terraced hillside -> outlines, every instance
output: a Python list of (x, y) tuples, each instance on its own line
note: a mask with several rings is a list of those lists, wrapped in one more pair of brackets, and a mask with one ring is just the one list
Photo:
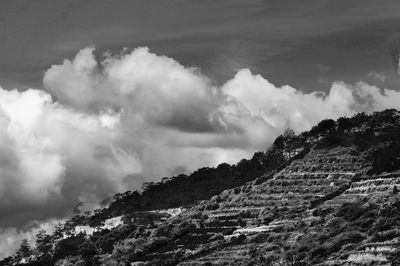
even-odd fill
[[(264, 250), (266, 254), (277, 257), (285, 257), (285, 249), (293, 245), (312, 230), (314, 224), (319, 222), (320, 217), (313, 215), (313, 210), (319, 205), (323, 204), (330, 198), (350, 187), (353, 181), (367, 169), (368, 163), (360, 157), (351, 155), (348, 149), (338, 148), (329, 150), (312, 150), (302, 159), (296, 160), (281, 171), (275, 174), (269, 180), (257, 185), (255, 181), (239, 189), (225, 191), (221, 194), (197, 209), (205, 213), (212, 222), (205, 227), (214, 231), (227, 225), (233, 227), (233, 233), (224, 237), (228, 239), (237, 236), (243, 235), (250, 244), (240, 245), (240, 252), (249, 256), (232, 256), (233, 252), (222, 252), (218, 250), (208, 256), (182, 263), (182, 265), (201, 265), (210, 260), (216, 261), (220, 264), (230, 264), (233, 258), (238, 263), (246, 264), (253, 249)], [(267, 237), (267, 241), (254, 244), (252, 238)], [(219, 204), (214, 210), (206, 210), (210, 204)], [(278, 239), (279, 241), (269, 241)]]
[[(71, 219), (47, 238), (47, 246), (41, 242), (29, 253), (8, 258), (0, 264), (5, 265), (188, 265), (396, 265), (399, 260), (400, 212), (400, 115), (396, 110), (388, 110), (371, 115), (359, 114), (351, 118), (342, 118), (337, 121), (324, 120), (308, 132), (297, 135), (290, 131), (277, 138), (273, 146), (265, 153), (259, 153), (243, 166), (220, 166), (221, 176), (210, 170), (201, 173), (201, 182), (188, 183), (188, 177), (173, 178), (152, 187), (151, 197), (139, 192), (129, 192), (115, 196), (109, 207), (89, 215), (79, 215)], [(158, 189), (161, 195), (168, 195), (168, 188), (173, 194), (166, 203), (156, 199)], [(183, 182), (181, 199), (173, 182)], [(232, 180), (211, 190), (215, 184), (221, 184), (221, 180)], [(197, 188), (203, 193), (189, 196)], [(229, 178), (236, 172), (239, 179)], [(252, 166), (257, 166), (256, 175)], [(204, 173), (211, 174), (207, 178)]]

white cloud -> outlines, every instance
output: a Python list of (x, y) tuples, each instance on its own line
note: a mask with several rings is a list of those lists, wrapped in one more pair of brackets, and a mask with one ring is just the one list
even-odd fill
[(64, 214), (78, 201), (96, 201), (118, 191), (138, 188), (143, 181), (154, 181), (182, 169), (194, 170), (199, 167), (216, 165), (222, 162), (234, 163), (258, 150), (263, 150), (288, 126), (301, 133), (325, 118), (336, 118), (362, 111), (371, 111), (400, 107), (400, 92), (384, 90), (361, 82), (353, 85), (335, 81), (328, 93), (317, 92), (305, 93), (289, 86), (277, 87), (259, 75), (254, 75), (249, 69), (242, 69), (221, 87), (216, 86), (197, 69), (184, 67), (173, 59), (153, 54), (146, 48), (140, 48), (117, 55), (106, 55), (103, 60), (98, 61), (93, 54), (93, 48), (85, 48), (72, 60), (65, 60), (62, 64), (53, 66), (46, 71), (43, 80), (46, 91), (31, 89), (23, 92), (0, 90), (0, 212), (2, 216), (0, 225), (5, 226), (25, 222), (29, 219), (42, 219)]
[[(29, 90), (23, 93), (15, 91), (8, 91), (0, 90), (0, 113), (3, 119), (2, 128), (2, 143), (4, 151), (1, 152), (8, 162), (1, 164), (0, 169), (1, 173), (6, 173), (0, 176), (0, 182), (2, 182), (5, 189), (0, 195), (3, 201), (12, 203), (15, 199), (14, 196), (19, 197), (29, 197), (30, 201), (41, 202), (45, 200), (52, 194), (59, 194), (60, 190), (60, 184), (64, 170), (61, 157), (55, 150), (57, 145), (44, 135), (41, 126), (44, 122), (45, 109), (50, 100), (50, 96), (43, 92), (39, 91)], [(13, 195), (9, 195), (10, 187)]]
[(247, 69), (243, 69), (238, 72), (234, 78), (226, 83), (222, 88), (223, 92), (228, 95), (243, 108), (250, 113), (251, 117), (257, 117), (273, 127), (275, 134), (282, 132), (285, 128), (290, 127), (299, 132), (306, 130), (316, 123), (325, 118), (335, 118), (353, 113), (355, 110), (355, 100), (352, 91), (343, 83), (338, 82), (333, 84), (328, 94), (317, 92), (306, 94), (287, 85), (279, 88), (269, 82), (259, 75), (254, 75)]
[(0, 131), (0, 150), (2, 155), (0, 159), (0, 183), (2, 184), (0, 210), (6, 212), (10, 215), (14, 210), (21, 211), (15, 206), (41, 207), (51, 201), (69, 199), (71, 204), (74, 199), (68, 198), (70, 193), (62, 190), (67, 186), (77, 187), (76, 193), (84, 193), (88, 191), (79, 189), (79, 182), (105, 182), (110, 188), (106, 192), (124, 189), (121, 180), (129, 173), (140, 172), (140, 168), (135, 169), (135, 154), (113, 146), (114, 141), (118, 139), (119, 133), (115, 131), (118, 126), (119, 114), (105, 113), (95, 115), (78, 112), (54, 102), (48, 93), (38, 90), (29, 90), (22, 92), (14, 91), (6, 91), (0, 88), (0, 117), (2, 124)]

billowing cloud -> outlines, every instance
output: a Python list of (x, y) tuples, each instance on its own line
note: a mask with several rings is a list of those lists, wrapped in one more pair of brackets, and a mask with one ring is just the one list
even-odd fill
[(289, 86), (277, 87), (262, 76), (253, 74), (249, 69), (242, 69), (231, 79), (221, 86), (216, 86), (197, 69), (184, 67), (173, 59), (151, 53), (148, 48), (139, 48), (116, 55), (105, 54), (100, 60), (94, 56), (94, 49), (89, 47), (80, 51), (75, 58), (50, 67), (45, 73), (43, 81), (45, 90), (9, 91), (0, 88), (0, 226), (22, 225), (30, 219), (45, 219), (49, 217), (61, 217), (79, 201), (95, 202), (119, 191), (139, 188), (144, 181), (155, 181), (178, 171), (191, 171), (202, 166), (214, 166), (222, 162), (234, 163), (258, 150), (263, 150), (282, 132), (289, 127), (298, 132), (306, 130), (322, 119), (350, 115), (360, 111), (370, 112), (390, 108), (400, 108), (400, 92), (375, 87), (362, 82), (351, 85), (336, 81), (327, 93), (320, 92), (306, 93)]
[[(65, 60), (62, 65), (53, 66), (45, 73), (44, 84), (48, 91), (57, 98), (60, 102), (86, 112), (97, 112), (107, 108), (118, 110), (122, 109), (145, 121), (156, 126), (170, 127), (185, 131), (198, 132), (216, 131), (220, 125), (218, 114), (213, 112), (218, 107), (220, 95), (205, 77), (201, 76), (195, 68), (185, 68), (177, 62), (169, 58), (155, 55), (149, 52), (148, 48), (139, 48), (128, 54), (113, 57), (108, 55), (103, 62), (97, 63), (93, 55), (93, 48), (86, 48), (78, 53), (73, 61)], [(134, 118), (137, 123), (141, 122)]]
[(0, 179), (2, 191), (0, 195), (3, 204), (14, 204), (14, 202), (22, 197), (27, 197), (35, 203), (44, 201), (51, 195), (58, 195), (60, 192), (63, 175), (65, 169), (62, 163), (62, 157), (56, 151), (56, 144), (45, 135), (43, 135), (43, 127), (47, 122), (47, 105), (51, 99), (50, 95), (40, 91), (29, 90), (23, 93), (16, 91), (8, 91), (0, 90), (0, 116), (2, 121), (1, 142), (1, 175)]
[[(76, 201), (77, 197), (83, 197), (98, 190), (102, 193), (125, 189), (121, 181), (125, 175), (140, 172), (139, 163), (134, 154), (112, 145), (114, 141), (119, 139), (117, 130), (119, 119), (119, 114), (104, 111), (96, 115), (81, 113), (53, 101), (51, 95), (43, 91), (37, 90), (28, 90), (20, 93), (16, 90), (8, 91), (0, 89), (0, 118), (2, 122), (0, 133), (0, 188), (0, 211), (2, 215), (1, 222), (7, 224), (15, 224), (14, 215), (18, 220), (25, 210), (29, 217), (30, 211), (34, 212), (49, 204), (55, 207), (57, 203), (66, 201), (71, 204)], [(42, 218), (39, 211), (37, 218)]]

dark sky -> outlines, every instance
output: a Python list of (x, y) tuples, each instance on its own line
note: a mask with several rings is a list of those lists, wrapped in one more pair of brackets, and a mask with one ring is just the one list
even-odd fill
[(387, 45), (400, 32), (400, 2), (396, 0), (371, 1), (335, 0), (217, 0), (134, 0), (122, 1), (101, 0), (97, 1), (79, 0), (58, 1), (50, 0), (35, 1), (21, 0), (1, 0), (0, 5), (0, 86), (7, 88), (22, 88), (30, 87), (41, 88), (43, 72), (52, 64), (60, 63), (64, 58), (71, 58), (79, 50), (89, 45), (94, 45), (98, 54), (108, 51), (117, 52), (126, 47), (147, 46), (154, 52), (172, 57), (187, 66), (196, 66), (217, 83), (222, 83), (233, 76), (239, 68), (247, 67), (278, 85), (288, 84), (306, 91), (329, 88), (332, 81), (339, 80), (350, 82), (361, 80), (392, 89), (397, 88), (399, 83)]

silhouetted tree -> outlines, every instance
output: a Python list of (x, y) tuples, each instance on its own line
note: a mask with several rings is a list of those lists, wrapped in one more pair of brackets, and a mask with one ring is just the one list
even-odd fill
[(29, 257), (32, 253), (31, 247), (29, 245), (27, 239), (24, 239), (22, 240), (16, 255), (17, 255), (18, 258), (22, 258)]
[(285, 136), (281, 135), (277, 137), (274, 142), (274, 147), (280, 150), (282, 150), (284, 147), (284, 137)]
[(12, 265), (13, 261), (14, 258), (12, 256), (8, 256), (10, 257), (7, 257), (1, 260), (0, 262), (0, 266), (8, 266)]
[(59, 221), (55, 227), (52, 235), (53, 239), (58, 239), (62, 237), (63, 235), (63, 226)]
[(342, 117), (340, 117), (337, 121), (338, 127), (338, 131), (340, 132), (344, 132), (346, 130), (350, 129), (353, 125), (350, 118)]
[(289, 128), (288, 128), (284, 131), (283, 136), (283, 137), (287, 139), (288, 138), (292, 138), (296, 136), (295, 131), (293, 129)]
[(36, 248), (39, 252), (43, 253), (47, 253), (51, 250), (52, 246), (52, 240), (50, 235), (46, 234), (46, 233), (44, 230), (40, 230), (36, 235)]
[(322, 120), (317, 126), (317, 132), (320, 133), (328, 133), (333, 130), (335, 129), (336, 122), (334, 120), (330, 119), (324, 119), (326, 120)]

